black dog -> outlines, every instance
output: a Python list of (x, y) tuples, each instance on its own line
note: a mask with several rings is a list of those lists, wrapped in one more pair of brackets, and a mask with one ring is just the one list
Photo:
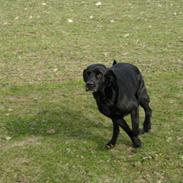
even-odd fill
[[(142, 76), (140, 72), (136, 66), (126, 63), (117, 63), (114, 61), (112, 68), (108, 68), (104, 65), (100, 64), (94, 64), (87, 67), (83, 72), (83, 77), (86, 84), (86, 91), (92, 91), (100, 112), (112, 119), (113, 125), (113, 134), (111, 139), (106, 145), (107, 148), (111, 148), (115, 146), (119, 132), (119, 126), (124, 129), (124, 130), (132, 140), (134, 147), (141, 147), (141, 142), (138, 136), (141, 132), (142, 133), (150, 131), (151, 127), (151, 117), (152, 111), (149, 105), (150, 100), (146, 90), (144, 81)], [(143, 129), (139, 129), (139, 105), (142, 106), (145, 112), (145, 119), (143, 125)], [(131, 114), (132, 130), (123, 118), (129, 114)]]

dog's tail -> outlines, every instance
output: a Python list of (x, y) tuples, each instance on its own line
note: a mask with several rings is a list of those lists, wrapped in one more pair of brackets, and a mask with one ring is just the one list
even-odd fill
[(118, 61), (114, 60), (112, 65), (114, 65), (118, 63), (116, 62)]

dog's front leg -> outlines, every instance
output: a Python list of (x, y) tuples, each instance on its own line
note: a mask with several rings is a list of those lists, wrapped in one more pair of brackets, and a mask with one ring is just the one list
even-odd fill
[(137, 137), (139, 136), (134, 135), (133, 131), (132, 131), (126, 122), (123, 118), (121, 119), (122, 118), (118, 118), (115, 120), (118, 125), (122, 128), (123, 128), (123, 129), (128, 135), (131, 139), (133, 143), (133, 146), (136, 148), (141, 146), (141, 142), (139, 138)]
[(110, 149), (114, 147), (116, 143), (119, 133), (119, 126), (115, 121), (114, 119), (113, 121), (113, 134), (111, 140), (104, 146), (108, 149)]

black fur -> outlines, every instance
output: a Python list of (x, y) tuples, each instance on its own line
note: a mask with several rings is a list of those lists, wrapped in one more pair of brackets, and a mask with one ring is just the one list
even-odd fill
[[(113, 134), (111, 139), (106, 145), (107, 148), (111, 148), (115, 146), (119, 132), (119, 127), (123, 128), (123, 129), (128, 135), (132, 141), (134, 147), (141, 147), (141, 142), (138, 136), (141, 133), (148, 132), (151, 128), (151, 117), (152, 111), (149, 105), (150, 100), (146, 90), (144, 81), (142, 76), (140, 72), (137, 67), (131, 64), (125, 63), (118, 63), (114, 60), (112, 68), (108, 68), (101, 64), (94, 64), (87, 67), (83, 72), (83, 77), (86, 84), (86, 89), (92, 91), (98, 107), (99, 111), (105, 115), (112, 119), (113, 125)], [(139, 125), (139, 105), (143, 108), (145, 112), (145, 119), (143, 124), (143, 128), (144, 129), (140, 130)], [(124, 117), (130, 113), (132, 124), (132, 130), (128, 125), (124, 119)]]

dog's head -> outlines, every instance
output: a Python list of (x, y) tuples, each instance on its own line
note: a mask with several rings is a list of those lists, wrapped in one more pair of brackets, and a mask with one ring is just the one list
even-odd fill
[(83, 78), (85, 82), (86, 90), (87, 91), (97, 92), (98, 91), (100, 86), (104, 79), (104, 75), (107, 69), (105, 65), (99, 64), (95, 64), (88, 66), (83, 72)]

